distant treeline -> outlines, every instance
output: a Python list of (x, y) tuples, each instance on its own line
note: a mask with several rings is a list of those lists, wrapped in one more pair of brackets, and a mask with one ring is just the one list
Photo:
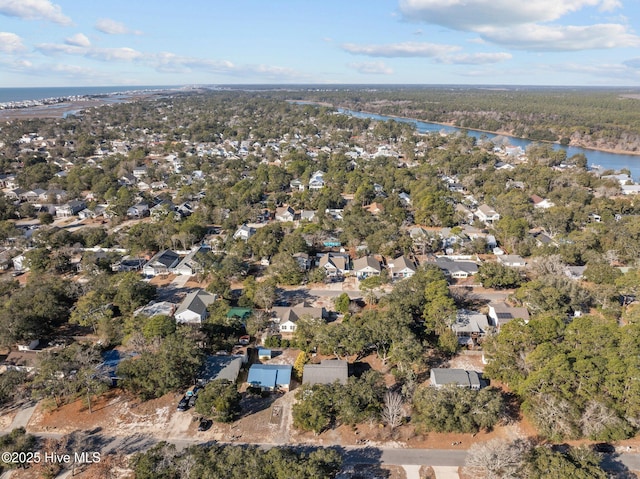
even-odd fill
[[(461, 127), (504, 133), (533, 140), (558, 142), (568, 145), (629, 151), (640, 151), (640, 100), (631, 90), (613, 89), (560, 88), (534, 89), (459, 87), (450, 88), (440, 87), (399, 87), (395, 89), (375, 89), (295, 92), (295, 96), (304, 99), (326, 102), (351, 109), (414, 118), (426, 121), (448, 123)], [(278, 92), (273, 95), (293, 95)]]

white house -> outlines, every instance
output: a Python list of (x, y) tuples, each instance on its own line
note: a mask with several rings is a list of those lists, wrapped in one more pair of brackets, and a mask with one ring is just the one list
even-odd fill
[(492, 223), (496, 222), (500, 219), (500, 215), (492, 208), (485, 204), (480, 205), (475, 213), (479, 220), (485, 223)]
[(358, 279), (364, 279), (371, 276), (380, 276), (382, 268), (379, 261), (372, 256), (368, 255), (354, 260), (353, 265), (353, 269)]
[(547, 209), (552, 207), (556, 205), (548, 199), (543, 199), (543, 198), (539, 196), (534, 194), (530, 198), (533, 203), (534, 208), (539, 209)]
[(295, 332), (297, 328), (297, 322), (303, 317), (320, 320), (325, 318), (327, 314), (325, 308), (320, 308), (312, 307), (303, 302), (292, 307), (273, 307), (274, 320), (278, 325), (279, 331), (285, 333)]
[(282, 222), (290, 222), (294, 221), (295, 213), (293, 209), (289, 206), (285, 206), (276, 208), (275, 217), (276, 220)]
[(168, 249), (158, 253), (145, 264), (143, 268), (143, 274), (146, 276), (155, 276), (161, 274), (167, 274), (180, 262), (180, 256), (173, 251)]
[(245, 225), (247, 224), (242, 224), (244, 225), (240, 226), (233, 236), (233, 239), (239, 239), (245, 241), (246, 241), (252, 236), (253, 236), (256, 232), (255, 228)]
[(319, 170), (312, 175), (309, 181), (309, 189), (314, 190), (321, 189), (325, 186), (324, 177), (324, 172), (323, 172)]
[(526, 263), (525, 259), (518, 255), (499, 255), (496, 260), (501, 264), (505, 266), (520, 268), (525, 267)]
[(339, 253), (332, 253), (330, 252), (320, 256), (318, 264), (319, 267), (324, 269), (327, 277), (342, 277), (349, 269), (349, 259), (347, 255)]
[(514, 319), (519, 318), (527, 322), (529, 321), (530, 317), (528, 310), (524, 307), (512, 307), (503, 302), (489, 303), (489, 312), (488, 316), (491, 322), (491, 324), (499, 330), (502, 325)]
[(174, 315), (177, 323), (194, 324), (200, 324), (207, 318), (208, 314), (207, 307), (215, 301), (216, 296), (203, 290), (198, 290), (192, 292), (187, 295), (179, 306)]
[(399, 257), (394, 259), (388, 263), (389, 270), (393, 279), (400, 279), (412, 277), (415, 273), (417, 268), (414, 262), (403, 255)]

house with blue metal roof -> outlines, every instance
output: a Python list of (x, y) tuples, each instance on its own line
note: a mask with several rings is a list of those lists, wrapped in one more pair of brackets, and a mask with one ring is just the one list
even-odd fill
[(292, 365), (255, 364), (250, 367), (247, 382), (254, 387), (259, 387), (263, 390), (271, 391), (278, 390), (283, 390), (288, 391), (290, 387), (292, 371)]

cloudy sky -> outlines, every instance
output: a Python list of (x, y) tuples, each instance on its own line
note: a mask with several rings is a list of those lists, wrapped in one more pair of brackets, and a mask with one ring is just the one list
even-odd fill
[(221, 84), (262, 83), (362, 83), (564, 85), (640, 85), (640, 27), (640, 0), (195, 0), (171, 1), (167, 0), (0, 0), (0, 87), (45, 86)]

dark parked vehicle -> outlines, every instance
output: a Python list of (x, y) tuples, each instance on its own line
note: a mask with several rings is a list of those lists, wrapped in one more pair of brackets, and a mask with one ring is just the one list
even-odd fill
[(195, 406), (195, 403), (197, 399), (197, 395), (193, 395), (188, 398), (188, 407), (190, 408)]
[(595, 452), (606, 453), (615, 453), (615, 448), (612, 444), (606, 443), (597, 443), (592, 446), (592, 447)]
[(177, 406), (177, 410), (182, 411), (184, 411), (188, 409), (189, 407), (189, 398), (185, 397), (183, 397), (179, 402)]
[(199, 422), (198, 431), (206, 431), (212, 427), (213, 421), (209, 419), (203, 418), (201, 418)]

